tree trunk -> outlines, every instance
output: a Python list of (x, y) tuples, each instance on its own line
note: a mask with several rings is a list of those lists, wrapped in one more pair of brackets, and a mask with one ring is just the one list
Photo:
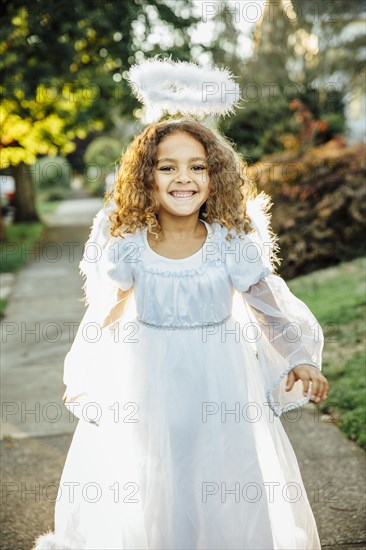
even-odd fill
[(35, 197), (32, 179), (28, 165), (21, 161), (18, 165), (11, 166), (12, 174), (15, 180), (15, 199), (14, 203), (15, 209), (14, 223), (21, 222), (39, 221), (39, 217), (36, 210), (35, 201)]

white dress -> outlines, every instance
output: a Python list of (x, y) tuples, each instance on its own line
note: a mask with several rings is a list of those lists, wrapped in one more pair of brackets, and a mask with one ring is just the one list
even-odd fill
[[(100, 307), (89, 306), (65, 363), (66, 405), (80, 418), (65, 462), (55, 509), (55, 532), (38, 537), (35, 548), (80, 549), (157, 549), (204, 549), (211, 550), (320, 549), (320, 544), (316, 526), (293, 449), (280, 421), (283, 412), (308, 401), (311, 393), (303, 397), (302, 382), (298, 381), (291, 392), (284, 392), (286, 375), (296, 364), (307, 363), (321, 369), (322, 333), (309, 309), (291, 293), (282, 279), (274, 274), (258, 233), (238, 236), (230, 243), (224, 239), (228, 230), (217, 223), (205, 223), (208, 234), (204, 246), (190, 257), (176, 260), (162, 257), (149, 248), (145, 229), (121, 238), (111, 237), (103, 251), (105, 274), (113, 290), (134, 288), (126, 311), (113, 328), (100, 329)], [(77, 407), (70, 401), (81, 393)]]

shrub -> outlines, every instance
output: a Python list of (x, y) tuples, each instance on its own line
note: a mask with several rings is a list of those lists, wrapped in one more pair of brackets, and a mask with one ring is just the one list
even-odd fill
[(87, 166), (96, 166), (104, 170), (108, 170), (112, 169), (114, 164), (119, 160), (122, 150), (122, 146), (119, 141), (106, 136), (102, 136), (92, 141), (86, 150), (84, 157), (85, 162)]
[(33, 180), (40, 189), (44, 189), (56, 187), (70, 188), (72, 177), (72, 171), (67, 159), (57, 156), (55, 157), (43, 157), (37, 160), (31, 169)]
[(341, 140), (334, 139), (325, 144), (310, 148), (302, 154), (279, 153), (263, 158), (248, 170), (255, 180), (259, 191), (265, 191), (273, 198), (273, 229), (279, 236), (279, 243), (283, 260), (280, 269), (282, 276), (290, 278), (350, 259), (364, 255), (366, 251), (364, 232), (366, 227), (365, 186), (366, 177), (365, 166), (365, 146), (359, 143), (348, 147)]
[(59, 188), (54, 188), (56, 189), (52, 189), (46, 194), (45, 199), (45, 200), (50, 201), (60, 201), (66, 198), (65, 196), (65, 192), (64, 190)]
[[(263, 91), (255, 101), (245, 100), (243, 106), (235, 116), (222, 119), (219, 123), (219, 128), (226, 136), (237, 144), (239, 150), (250, 164), (259, 160), (265, 155), (273, 154), (287, 148), (287, 145), (307, 145), (305, 138), (310, 130), (311, 145), (324, 143), (345, 131), (345, 120), (343, 99), (340, 92), (332, 90), (319, 97), (319, 92), (317, 88), (307, 87), (303, 90), (286, 96), (279, 94), (267, 97)], [(303, 120), (300, 120), (299, 113), (294, 113), (294, 108), (303, 106)], [(258, 91), (262, 89), (258, 83)]]

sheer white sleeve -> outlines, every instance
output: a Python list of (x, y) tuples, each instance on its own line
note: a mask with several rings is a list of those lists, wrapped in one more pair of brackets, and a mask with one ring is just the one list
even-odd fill
[(287, 375), (291, 369), (300, 364), (308, 364), (320, 370), (323, 345), (323, 332), (318, 322), (307, 306), (292, 293), (282, 278), (271, 273), (241, 293), (250, 319), (256, 324), (257, 339), (256, 346), (260, 365), (262, 369), (266, 383), (266, 396), (268, 404), (277, 416), (281, 416), (282, 412), (292, 409), (309, 401), (311, 393), (311, 383), (307, 396), (303, 396), (303, 385), (301, 381), (297, 381), (290, 392), (286, 392), (285, 388)]
[[(311, 382), (308, 393), (304, 397), (302, 380), (297, 381), (289, 393), (285, 390), (287, 375), (298, 364), (306, 364), (321, 370), (321, 359), (324, 340), (322, 329), (313, 314), (303, 302), (293, 295), (282, 278), (275, 274), (275, 265), (280, 263), (278, 242), (278, 237), (272, 232), (270, 208), (272, 199), (262, 192), (255, 199), (247, 201), (247, 211), (255, 231), (245, 238), (242, 246), (244, 252), (236, 262), (229, 260), (229, 269), (233, 285), (240, 295), (239, 300), (235, 300), (240, 318), (253, 327), (251, 342), (256, 350), (265, 385), (266, 403), (278, 417), (284, 412), (295, 408), (309, 401), (311, 394)], [(240, 309), (244, 301), (245, 313)]]

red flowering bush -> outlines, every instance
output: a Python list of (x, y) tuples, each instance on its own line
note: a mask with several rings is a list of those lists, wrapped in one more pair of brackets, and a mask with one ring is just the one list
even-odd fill
[(293, 132), (290, 134), (283, 134), (280, 139), (285, 149), (296, 150), (303, 153), (307, 148), (317, 144), (317, 137), (328, 130), (328, 122), (322, 119), (318, 120), (314, 118), (311, 112), (303, 102), (299, 99), (295, 99), (290, 102), (289, 106), (290, 110), (294, 111), (293, 120)]

